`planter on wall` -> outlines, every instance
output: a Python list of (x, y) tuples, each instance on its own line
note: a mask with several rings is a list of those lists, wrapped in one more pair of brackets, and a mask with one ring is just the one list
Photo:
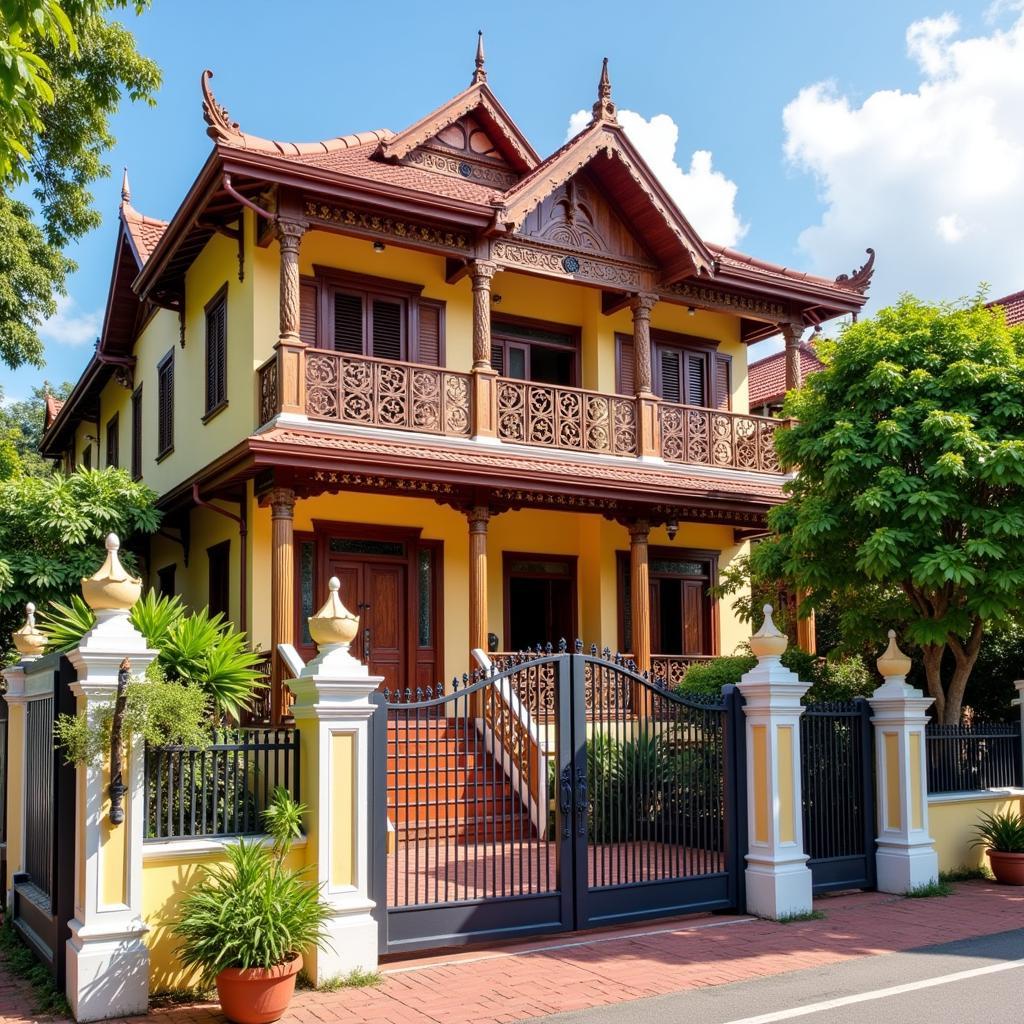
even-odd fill
[(1024, 852), (1014, 853), (997, 851), (992, 849), (987, 850), (991, 868), (997, 882), (1004, 884), (1024, 886)]
[(222, 1010), (227, 1019), (235, 1024), (271, 1024), (281, 1018), (287, 1009), (295, 990), (296, 978), (303, 964), (302, 956), (296, 953), (291, 959), (282, 964), (269, 968), (229, 968), (218, 973), (216, 981), (218, 995)]

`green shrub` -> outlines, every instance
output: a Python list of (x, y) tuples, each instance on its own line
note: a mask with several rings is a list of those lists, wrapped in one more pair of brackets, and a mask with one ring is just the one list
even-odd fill
[(752, 655), (734, 655), (720, 657), (708, 662), (695, 664), (689, 667), (683, 680), (676, 689), (680, 694), (695, 693), (704, 693), (715, 694), (720, 693), (723, 686), (737, 683), (743, 674), (753, 668), (757, 663), (757, 659)]
[(973, 828), (976, 837), (969, 844), (974, 848), (984, 848), (1003, 853), (1024, 853), (1024, 819), (1019, 814), (1011, 812), (993, 815), (985, 813), (981, 815), (979, 822)]
[(283, 863), (294, 836), (294, 825), (304, 811), (283, 788), (277, 788), (263, 821), (274, 842), (273, 850), (241, 839), (228, 848), (228, 863), (203, 866), (200, 882), (180, 901), (180, 916), (172, 930), (180, 941), (179, 954), (183, 967), (199, 969), (205, 983), (211, 983), (221, 971), (228, 968), (273, 967), (312, 947), (325, 948), (324, 925), (332, 913), (320, 897), (319, 886), (303, 877), (306, 869), (288, 870)]

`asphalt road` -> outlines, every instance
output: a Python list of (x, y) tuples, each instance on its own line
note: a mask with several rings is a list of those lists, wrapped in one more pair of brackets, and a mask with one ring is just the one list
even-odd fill
[(1014, 931), (900, 953), (860, 958), (826, 967), (794, 972), (754, 981), (712, 987), (589, 1010), (555, 1015), (543, 1020), (568, 1024), (780, 1024), (791, 1020), (805, 1024), (939, 1024), (1021, 1024), (1024, 1020), (1024, 928)]

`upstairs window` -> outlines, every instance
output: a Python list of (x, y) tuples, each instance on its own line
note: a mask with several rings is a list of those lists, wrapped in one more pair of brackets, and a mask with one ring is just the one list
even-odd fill
[(132, 431), (131, 471), (133, 479), (138, 480), (142, 475), (142, 447), (143, 429), (142, 406), (142, 386), (140, 385), (133, 393), (131, 399)]
[(108, 422), (106, 428), (106, 445), (105, 460), (107, 468), (117, 468), (119, 465), (119, 418), (116, 413)]
[(227, 285), (207, 304), (205, 311), (206, 322), (205, 381), (205, 416), (208, 417), (227, 404), (227, 311), (226, 307)]
[(491, 366), (499, 375), (508, 378), (565, 386), (578, 386), (579, 346), (579, 330), (572, 327), (522, 319), (495, 318), (492, 323)]
[(172, 348), (160, 362), (157, 367), (158, 402), (157, 417), (157, 460), (163, 458), (173, 450), (174, 442), (174, 352)]
[[(717, 343), (711, 340), (681, 334), (652, 330), (652, 389), (657, 396), (669, 402), (727, 410), (731, 408), (731, 358), (715, 351)], [(634, 359), (634, 343), (631, 335), (619, 334), (617, 338), (616, 389), (621, 395), (635, 394)]]
[(346, 274), (318, 267), (316, 277), (303, 279), (301, 286), (301, 315), (300, 336), (307, 344), (346, 353), (396, 361), (409, 361), (441, 366), (444, 354), (444, 302), (422, 298), (420, 286), (366, 275)]

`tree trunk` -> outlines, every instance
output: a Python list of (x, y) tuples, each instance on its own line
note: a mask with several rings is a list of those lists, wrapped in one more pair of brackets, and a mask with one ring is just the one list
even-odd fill
[(946, 645), (930, 644), (922, 647), (923, 660), (929, 693), (935, 700), (934, 706), (937, 718), (940, 723), (945, 723), (946, 705), (946, 697), (941, 678), (941, 660)]

